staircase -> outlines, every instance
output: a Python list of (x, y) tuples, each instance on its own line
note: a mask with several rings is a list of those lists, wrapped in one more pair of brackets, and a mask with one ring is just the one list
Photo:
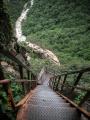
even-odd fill
[[(66, 102), (63, 98), (56, 94), (49, 86), (44, 85), (41, 85), (37, 86), (32, 95), (27, 101), (25, 106), (28, 106), (23, 108), (24, 112), (24, 114), (20, 115), (18, 113), (19, 117), (19, 120), (80, 120), (78, 110), (77, 112), (76, 108), (70, 106), (70, 104)], [(20, 112), (21, 114), (21, 111)], [(20, 117), (21, 116), (21, 119)]]
[[(20, 80), (16, 80), (13, 82), (19, 84), (22, 86), (22, 90), (24, 95), (23, 99), (16, 104), (14, 100), (12, 91), (10, 85), (12, 82), (9, 80), (5, 79), (3, 71), (0, 66), (0, 85), (2, 85), (7, 96), (8, 100), (7, 100), (9, 105), (15, 113), (17, 116), (16, 120), (90, 120), (90, 112), (82, 108), (84, 107), (80, 106), (90, 97), (90, 89), (81, 87), (82, 86), (77, 86), (83, 74), (90, 71), (90, 67), (75, 71), (66, 72), (59, 75), (55, 75), (45, 70), (46, 71), (40, 72), (43, 74), (39, 76), (39, 82), (37, 85), (37, 78), (32, 72), (29, 68), (20, 61), (8, 51), (2, 50), (4, 51), (0, 51), (3, 54), (15, 62), (16, 62), (19, 68), (20, 76), (21, 79)], [(69, 99), (70, 96), (70, 94), (71, 96), (75, 89), (83, 91), (87, 92), (86, 93), (83, 97), (78, 105)], [(67, 79), (67, 75), (78, 74), (74, 80), (74, 84), (73, 85), (65, 84)], [(67, 97), (60, 93), (64, 91), (68, 92), (66, 88), (68, 87), (71, 88), (70, 93), (68, 97)], [(27, 76), (28, 80), (26, 79), (24, 79), (23, 69), (26, 69)], [(58, 91), (59, 94), (58, 94), (54, 91)], [(5, 120), (3, 115), (3, 119), (1, 120)], [(17, 109), (19, 111), (16, 113)]]

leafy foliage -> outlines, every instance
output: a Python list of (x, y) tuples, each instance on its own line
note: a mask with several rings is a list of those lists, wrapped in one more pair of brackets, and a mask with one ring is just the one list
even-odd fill
[(90, 11), (89, 7), (90, 5), (90, 1), (88, 0), (84, 0), (80, 1), (76, 0), (44, 0), (46, 1), (39, 0), (35, 0), (34, 2), (34, 6), (31, 8), (27, 18), (27, 20), (23, 26), (23, 30), (25, 35), (27, 36), (27, 40), (38, 44), (43, 47), (46, 48), (46, 47), (54, 52), (59, 58), (62, 64), (76, 64), (80, 63), (85, 64), (87, 60), (88, 65), (89, 63), (90, 65), (90, 39), (89, 41), (90, 35), (90, 17), (89, 15)]
[[(45, 66), (51, 71), (58, 74), (59, 73), (67, 68), (68, 71), (68, 69), (73, 70), (78, 68), (79, 67), (90, 64), (90, 39), (89, 41), (90, 35), (90, 10), (89, 5), (90, 7), (90, 1), (88, 0), (38, 0), (34, 0), (34, 6), (31, 8), (27, 18), (27, 20), (23, 25), (23, 31), (24, 33), (27, 37), (27, 41), (30, 41), (35, 43), (39, 45), (44, 48), (46, 48), (46, 47), (51, 50), (58, 56), (61, 63), (61, 68), (52, 64), (52, 63), (46, 60), (41, 59), (35, 54), (31, 53), (30, 49), (29, 51), (33, 58), (31, 58), (32, 72), (33, 70), (35, 74), (39, 73), (42, 67)], [(0, 18), (1, 16), (0, 25), (0, 46), (2, 42), (4, 46), (8, 44), (12, 41), (12, 29), (11, 24), (12, 23), (14, 27), (15, 23), (15, 22), (20, 15), (21, 12), (24, 5), (28, 0), (4, 0), (6, 5), (8, 9), (6, 13), (3, 11), (7, 8), (3, 7), (2, 6), (0, 2)], [(20, 97), (22, 97), (22, 90), (21, 86), (17, 85), (15, 84), (17, 83), (13, 83), (11, 87), (12, 87), (14, 95), (15, 100), (16, 102), (20, 100)], [(6, 105), (7, 103), (7, 97), (4, 91), (2, 94), (0, 92), (0, 97), (2, 98), (2, 102), (0, 99), (0, 105), (2, 105), (6, 112), (8, 110)], [(85, 94), (78, 91), (78, 96), (79, 97), (75, 96), (75, 100), (78, 104), (80, 100), (84, 95)], [(83, 82), (80, 83), (82, 86), (84, 82), (85, 82), (89, 83), (90, 79), (82, 78)], [(75, 76), (71, 77), (70, 76), (68, 82), (69, 84), (73, 84), (72, 78), (73, 78), (73, 80)], [(8, 78), (14, 81), (14, 79), (11, 75), (7, 75), (6, 78)], [(9, 12), (11, 16), (11, 22), (10, 21), (9, 15), (7, 13)], [(3, 89), (0, 85), (0, 89), (2, 90)], [(3, 24), (5, 24), (4, 28)]]
[(1, 1), (0, 4), (0, 47), (8, 48), (9, 49), (11, 41), (12, 43), (12, 38), (13, 34), (12, 33), (12, 29), (10, 19), (8, 13), (6, 13), (3, 1)]
[(4, 2), (7, 8), (7, 10), (10, 15), (11, 20), (13, 24), (14, 26), (17, 19), (20, 15), (24, 5), (28, 0), (4, 0)]

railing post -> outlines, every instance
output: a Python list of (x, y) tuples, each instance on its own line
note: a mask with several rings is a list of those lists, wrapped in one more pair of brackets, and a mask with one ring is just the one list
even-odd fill
[(23, 79), (23, 68), (20, 64), (19, 66), (20, 78)]
[[(80, 72), (78, 76), (77, 77), (76, 82), (75, 80), (74, 86), (78, 86), (77, 85), (82, 76), (83, 72)], [(71, 89), (72, 93), (74, 91), (75, 87)]]
[(54, 86), (54, 81), (55, 77), (53, 77), (52, 80), (52, 90)]
[(56, 80), (57, 80), (57, 76), (55, 76), (53, 86), (54, 91), (55, 90)]
[(50, 87), (53, 88), (53, 82), (52, 84), (53, 78), (54, 77), (50, 78), (49, 83)]
[(51, 88), (51, 77), (49, 80), (49, 85)]
[(51, 81), (52, 88), (53, 90), (53, 82), (54, 78), (53, 77)]
[[(9, 87), (9, 83), (4, 85), (3, 86), (3, 87), (8, 97), (9, 104), (11, 105), (14, 110), (15, 110), (15, 106), (12, 92), (11, 88)], [(4, 80), (4, 78), (5, 80), (3, 71), (0, 64), (0, 80)]]
[(58, 87), (60, 82), (61, 76), (58, 77), (58, 82), (57, 80), (55, 91), (58, 91)]
[(2, 69), (1, 62), (0, 64), (0, 80), (4, 80), (4, 74)]
[(31, 83), (32, 85), (31, 80), (31, 71), (29, 75), (30, 81), (30, 83), (29, 87), (30, 85), (30, 91), (31, 89), (31, 85), (32, 87)]
[(27, 75), (28, 81), (30, 78), (30, 73), (28, 69), (27, 71)]
[[(23, 68), (20, 64), (19, 66), (20, 78), (23, 79)], [(22, 87), (24, 91), (24, 95), (25, 94), (24, 83), (22, 83)]]
[(63, 91), (63, 88), (67, 78), (67, 74), (65, 74), (63, 82), (61, 87), (61, 91)]
[[(27, 88), (26, 87), (28, 93), (30, 90), (30, 82), (26, 84), (26, 86)], [(30, 80), (30, 73), (28, 69), (27, 72), (27, 79)]]
[(11, 105), (14, 110), (15, 110), (15, 105), (12, 92), (11, 88), (9, 86), (9, 82), (7, 85), (7, 90), (6, 88), (7, 93), (6, 91), (8, 98), (9, 104)]

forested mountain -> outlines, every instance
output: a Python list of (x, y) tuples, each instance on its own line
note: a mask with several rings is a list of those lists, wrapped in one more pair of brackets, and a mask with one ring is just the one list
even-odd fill
[[(27, 18), (24, 23), (23, 26), (23, 31), (24, 33), (27, 37), (27, 41), (30, 41), (39, 45), (43, 47), (44, 48), (50, 49), (52, 51), (58, 56), (61, 63), (61, 64), (72, 65), (76, 65), (78, 64), (85, 65), (90, 63), (90, 1), (88, 0), (43, 0), (34, 0), (34, 4), (32, 8), (30, 8)], [(7, 3), (9, 10), (10, 15), (13, 22), (14, 23), (19, 16), (22, 9), (24, 5), (28, 0), (9, 0)]]
[[(60, 59), (61, 63), (66, 64), (70, 62), (70, 64), (82, 63), (84, 63), (84, 64), (90, 60), (90, 39), (89, 41), (90, 35), (90, 14), (89, 16), (90, 10), (90, 1), (88, 0), (84, 0), (80, 1), (76, 0), (44, 0), (46, 1), (38, 0), (34, 0), (34, 4), (32, 8), (30, 10), (27, 19), (24, 24), (23, 27), (24, 34), (28, 37), (27, 38), (28, 42), (29, 40), (40, 45), (45, 48), (47, 48), (55, 52), (56, 54)], [(11, 15), (12, 20), (15, 22), (15, 21), (18, 17), (24, 5), (24, 3), (28, 0), (22, 0), (18, 1), (10, 0), (8, 3), (9, 7), (9, 11)]]
[(12, 22), (14, 25), (17, 19), (20, 15), (24, 5), (28, 0), (4, 0), (5, 7), (7, 8), (7, 11), (9, 14)]
[[(47, 80), (51, 80), (55, 86), (55, 87), (60, 85), (65, 86), (61, 83), (64, 83), (67, 78), (66, 84), (70, 86), (65, 90), (68, 91), (69, 87), (75, 88), (75, 95), (74, 102), (79, 103), (81, 97), (82, 99), (86, 93), (86, 99), (89, 95), (89, 91), (88, 86), (90, 89), (90, 76), (89, 78), (90, 64), (90, 0), (0, 0), (0, 120), (3, 116), (3, 120), (7, 119), (11, 120), (15, 120), (17, 110), (15, 105), (14, 108), (14, 112), (11, 108), (13, 99), (14, 98), (16, 105), (20, 100), (20, 99), (24, 97), (26, 93), (25, 87), (32, 90), (33, 86), (37, 86), (37, 80), (39, 80), (38, 76), (40, 72), (45, 71), (45, 74), (48, 74), (48, 71), (52, 73), (55, 78), (53, 82), (51, 77)], [(55, 53), (52, 56), (55, 54), (59, 60), (57, 58), (59, 65), (55, 64), (56, 61), (53, 62), (43, 56), (42, 51), (47, 50), (43, 52)], [(41, 48), (41, 54), (35, 53), (33, 49), (30, 48), (29, 43), (35, 44), (40, 51)], [(18, 37), (16, 35), (16, 27), (19, 34), (18, 35), (22, 40), (22, 35), (25, 39), (26, 37), (25, 41), (18, 41)], [(76, 90), (75, 86), (80, 87), (81, 91)], [(16, 83), (14, 82), (21, 82), (21, 85)], [(62, 76), (61, 73), (65, 73), (65, 76)], [(86, 75), (83, 73), (86, 69)], [(78, 86), (77, 86), (76, 82), (79, 82)], [(74, 72), (74, 75), (69, 75)], [(48, 78), (45, 76), (43, 77), (46, 79)], [(27, 87), (26, 84), (31, 86)], [(67, 77), (67, 71), (69, 74)], [(41, 74), (39, 78), (42, 78)], [(71, 72), (75, 69), (76, 71)], [(85, 93), (81, 92), (84, 91), (85, 89)], [(31, 81), (27, 81), (27, 79), (30, 80)], [(11, 95), (13, 91), (13, 96)], [(8, 100), (6, 99), (8, 95)], [(80, 68), (84, 68), (84, 70)], [(73, 87), (73, 83), (75, 83)], [(30, 82), (30, 84), (27, 83)], [(90, 101), (89, 104), (90, 106)]]
[(24, 32), (27, 37), (28, 35), (27, 40), (31, 40), (31, 41), (41, 45), (42, 46), (52, 50), (59, 56), (61, 62), (64, 63), (70, 62), (75, 63), (80, 61), (78, 60), (85, 61), (83, 60), (89, 61), (90, 59), (90, 1), (88, 0), (44, 0), (46, 1), (40, 0), (35, 0), (34, 3), (34, 5), (30, 11), (26, 22), (25, 23), (23, 29)]

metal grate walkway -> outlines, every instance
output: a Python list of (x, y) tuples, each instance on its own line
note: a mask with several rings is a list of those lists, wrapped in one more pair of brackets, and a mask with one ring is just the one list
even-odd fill
[(41, 85), (37, 86), (33, 93), (22, 108), (20, 110), (18, 114), (17, 120), (80, 120), (79, 117), (79, 115), (76, 109), (70, 106), (68, 102), (67, 104), (66, 101), (57, 95), (52, 89), (45, 85)]

